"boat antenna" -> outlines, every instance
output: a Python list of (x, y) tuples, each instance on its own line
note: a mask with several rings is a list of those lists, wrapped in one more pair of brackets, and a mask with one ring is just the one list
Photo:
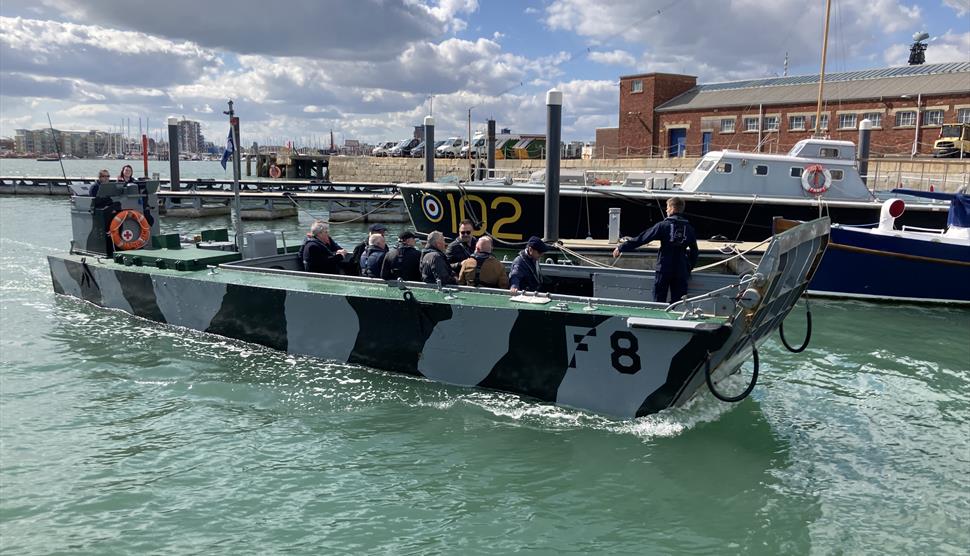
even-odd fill
[(817, 103), (817, 109), (815, 119), (815, 124), (813, 132), (813, 137), (819, 137), (820, 120), (823, 98), (823, 91), (825, 71), (827, 51), (827, 45), (829, 29), (829, 23), (831, 7), (831, 0), (826, 0), (826, 8), (823, 35), (823, 41), (821, 57), (821, 65)]
[(67, 178), (60, 152), (59, 147), (56, 136), (49, 113), (47, 113), (47, 118), (49, 122), (49, 126), (51, 133), (53, 142), (55, 147), (55, 151), (58, 157), (58, 159), (62, 172), (63, 177), (67, 182)]

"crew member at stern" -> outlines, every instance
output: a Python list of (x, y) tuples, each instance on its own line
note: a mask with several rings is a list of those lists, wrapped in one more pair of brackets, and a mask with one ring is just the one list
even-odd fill
[(687, 286), (691, 272), (697, 261), (699, 254), (695, 231), (689, 222), (682, 214), (685, 208), (685, 201), (679, 197), (672, 197), (668, 199), (666, 208), (667, 218), (645, 231), (635, 238), (616, 247), (613, 252), (613, 257), (619, 257), (621, 252), (628, 252), (659, 238), (661, 244), (655, 270), (654, 301), (666, 303), (668, 299), (668, 292), (673, 302), (682, 299), (687, 293)]

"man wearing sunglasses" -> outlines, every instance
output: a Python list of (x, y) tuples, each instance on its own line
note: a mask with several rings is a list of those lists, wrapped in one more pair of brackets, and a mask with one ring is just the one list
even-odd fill
[(463, 261), (473, 256), (475, 252), (476, 240), (473, 234), (474, 226), (471, 220), (467, 219), (461, 221), (459, 228), (459, 236), (447, 246), (446, 253), (447, 262), (451, 265), (452, 269), (457, 271)]

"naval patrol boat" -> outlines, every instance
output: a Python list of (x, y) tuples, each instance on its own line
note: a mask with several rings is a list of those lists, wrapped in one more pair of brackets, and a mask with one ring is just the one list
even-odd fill
[[(547, 402), (621, 418), (634, 418), (683, 404), (706, 388), (723, 401), (739, 401), (750, 393), (758, 378), (758, 348), (791, 312), (818, 267), (829, 236), (829, 220), (823, 217), (791, 228), (772, 237), (755, 270), (743, 276), (694, 273), (687, 297), (670, 304), (650, 302), (654, 272), (541, 263), (546, 293), (511, 295), (507, 290), (457, 287), (352, 276), (315, 274), (301, 271), (294, 245), (281, 244), (272, 232), (249, 232), (231, 242), (227, 229), (205, 231), (188, 243), (177, 234), (163, 234), (157, 219), (148, 217), (157, 205), (158, 181), (102, 185), (95, 197), (76, 195), (71, 202), (73, 241), (66, 253), (48, 256), (54, 292), (159, 323), (232, 338), (285, 352), (418, 376), (449, 384), (505, 391)], [(723, 381), (749, 359), (756, 364), (746, 387), (739, 393), (725, 393)]]
[[(650, 172), (632, 172), (616, 184), (592, 179), (596, 174), (563, 174), (559, 191), (559, 237), (606, 239), (617, 208), (622, 212), (622, 235), (634, 236), (665, 217), (665, 200), (675, 195), (687, 201), (685, 214), (695, 228), (698, 239), (730, 238), (736, 241), (760, 241), (771, 234), (774, 216), (805, 221), (828, 215), (835, 224), (860, 225), (878, 223), (882, 201), (863, 181), (858, 166), (854, 142), (811, 137), (797, 142), (787, 154), (777, 154), (728, 150), (708, 152), (678, 186), (671, 178), (652, 177)], [(535, 230), (543, 230), (544, 175), (527, 183), (490, 179), (465, 183), (443, 182), (400, 184), (398, 188), (412, 223), (420, 233), (438, 230), (453, 236), (463, 218), (474, 220), (477, 230), (488, 233), (501, 242), (523, 242)], [(898, 226), (943, 228), (947, 219), (948, 203), (910, 198), (906, 214), (899, 219)]]

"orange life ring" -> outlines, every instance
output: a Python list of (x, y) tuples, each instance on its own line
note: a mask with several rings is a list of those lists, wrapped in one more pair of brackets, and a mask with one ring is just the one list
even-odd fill
[[(811, 195), (820, 195), (827, 191), (831, 185), (832, 179), (830, 171), (819, 164), (812, 164), (805, 167), (801, 176), (801, 183), (804, 190)], [(819, 179), (821, 176), (821, 183)]]
[[(136, 210), (129, 209), (119, 212), (113, 219), (109, 227), (110, 236), (115, 246), (120, 250), (130, 250), (139, 249), (147, 243), (151, 236), (151, 227), (142, 213)], [(121, 230), (123, 223), (127, 218), (132, 218), (138, 225), (140, 229), (140, 233), (137, 239), (134, 238), (134, 234), (129, 230)]]
[(274, 164), (270, 166), (269, 171), (269, 176), (272, 178), (279, 178), (281, 175), (281, 171), (279, 167)]

